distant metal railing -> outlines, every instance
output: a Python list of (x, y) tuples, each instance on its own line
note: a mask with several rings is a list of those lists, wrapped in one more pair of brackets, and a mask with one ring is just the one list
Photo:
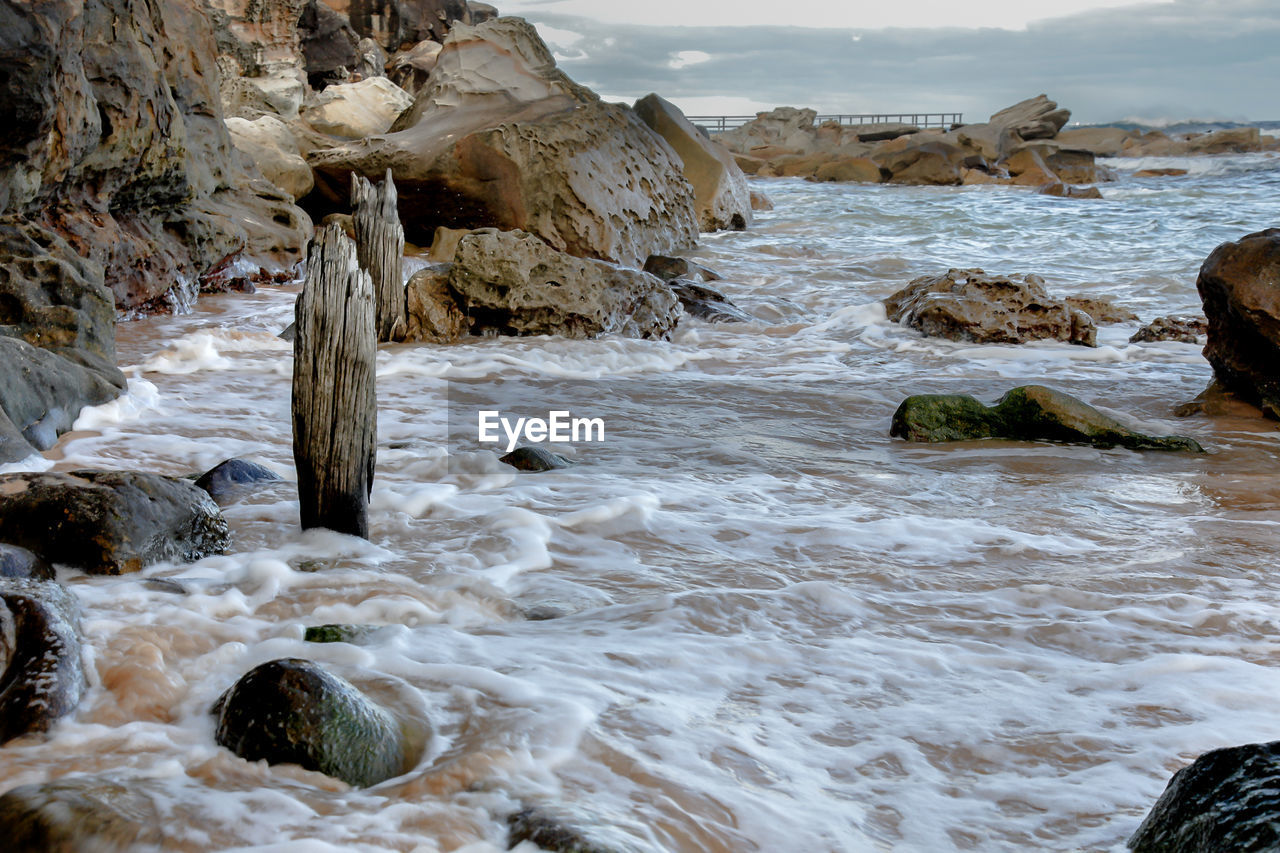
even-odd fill
[[(918, 113), (838, 114), (818, 115), (815, 119), (815, 125), (820, 126), (827, 122), (834, 122), (844, 126), (855, 126), (873, 124), (895, 123), (908, 124), (923, 128), (947, 128), (951, 126), (963, 124), (962, 113), (955, 112), (947, 113)], [(720, 133), (735, 129), (757, 118), (757, 115), (741, 116), (725, 116), (686, 116), (691, 123), (704, 127), (710, 133)]]

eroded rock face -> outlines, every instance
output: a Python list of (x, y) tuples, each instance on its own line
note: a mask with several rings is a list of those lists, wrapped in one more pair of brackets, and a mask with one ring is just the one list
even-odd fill
[(79, 615), (74, 598), (60, 585), (50, 580), (0, 578), (0, 745), (24, 734), (47, 731), (56, 720), (74, 710), (85, 688), (79, 631)]
[(1138, 330), (1130, 339), (1130, 343), (1165, 341), (1173, 341), (1192, 344), (1203, 342), (1207, 336), (1208, 326), (1206, 319), (1194, 317), (1165, 316), (1156, 318)]
[(1003, 276), (989, 275), (980, 269), (953, 269), (942, 275), (917, 278), (885, 301), (889, 319), (919, 329), (924, 335), (982, 343), (1022, 343), (1033, 340), (1050, 339), (1091, 346), (1096, 346), (1096, 327), (1089, 315), (1049, 296), (1040, 277), (1035, 275)]
[(1151, 436), (1136, 432), (1074, 397), (1040, 385), (1029, 385), (1010, 390), (993, 406), (989, 407), (968, 395), (919, 395), (907, 398), (894, 413), (890, 434), (914, 442), (943, 442), (995, 438), (1029, 441), (1044, 440), (1065, 443), (1141, 450), (1204, 451), (1193, 439), (1177, 436)]
[(1223, 851), (1262, 851), (1280, 848), (1280, 741), (1218, 749), (1206, 753), (1176, 773), (1157, 802), (1127, 843), (1135, 853), (1219, 853)]
[(216, 741), (248, 761), (266, 760), (269, 764), (292, 763), (333, 776), (357, 787), (369, 786), (402, 773), (410, 767), (413, 761), (397, 720), (344, 679), (330, 673), (311, 661), (289, 658), (265, 663), (248, 672), (218, 700)]
[(385, 77), (375, 77), (363, 81), (329, 86), (312, 100), (302, 114), (302, 120), (316, 131), (333, 136), (351, 139), (359, 139), (372, 135), (385, 133), (400, 114), (412, 105), (414, 98)]
[(426, 243), (436, 227), (520, 229), (535, 234), (557, 250), (637, 266), (648, 254), (688, 247), (696, 241), (697, 219), (693, 194), (674, 151), (627, 107), (607, 104), (556, 68), (553, 58), (531, 25), (518, 18), (499, 18), (474, 27), (458, 26), (449, 34), (429, 83), (386, 135), (312, 153), (308, 158), (317, 174), (318, 185), (336, 205), (344, 200), (352, 171), (377, 179), (390, 167), (399, 193), (401, 217), (410, 242)]
[(435, 343), (454, 343), (469, 335), (470, 323), (461, 307), (459, 297), (449, 285), (450, 268), (447, 264), (416, 271), (406, 284), (407, 330), (405, 340)]
[(817, 148), (815, 121), (817, 113), (811, 109), (799, 109), (791, 107), (780, 107), (768, 112), (758, 113), (755, 119), (731, 131), (718, 135), (718, 139), (732, 151), (748, 154), (755, 149), (774, 148), (789, 149), (790, 153), (807, 153)]
[(1042, 94), (998, 111), (989, 118), (988, 124), (1016, 133), (1022, 140), (1043, 139), (1052, 139), (1070, 119), (1071, 111), (1066, 109), (1059, 109), (1057, 104)]
[(224, 550), (229, 543), (228, 525), (210, 496), (189, 481), (138, 472), (80, 470), (68, 473), (28, 473), (0, 475), (0, 539), (29, 549), (50, 562), (66, 564), (93, 574), (114, 575), (136, 571), (160, 560), (193, 561)]
[(461, 299), (473, 334), (492, 332), (509, 335), (553, 334), (586, 339), (610, 332), (638, 338), (667, 338), (681, 316), (680, 304), (670, 289), (655, 275), (555, 251), (531, 234), (483, 229), (464, 236), (458, 244), (448, 284)]
[(235, 147), (251, 158), (265, 178), (297, 200), (309, 193), (314, 184), (312, 173), (301, 153), (299, 143), (287, 125), (276, 116), (264, 115), (253, 121), (232, 117), (225, 120)]
[(1219, 246), (1210, 254), (1200, 269), (1197, 284), (1208, 322), (1205, 356), (1213, 367), (1216, 378), (1225, 389), (1258, 406), (1271, 417), (1280, 419), (1280, 227), (1255, 233)]
[(651, 94), (636, 102), (634, 109), (641, 119), (674, 149), (682, 162), (684, 176), (693, 187), (700, 229), (704, 231), (743, 230), (751, 223), (752, 216), (749, 192), (744, 175), (727, 150), (722, 146), (712, 142), (692, 125), (678, 108), (656, 94)]

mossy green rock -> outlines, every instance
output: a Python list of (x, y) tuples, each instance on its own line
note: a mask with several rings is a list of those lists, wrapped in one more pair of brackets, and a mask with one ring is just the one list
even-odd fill
[(328, 624), (317, 626), (307, 626), (304, 631), (304, 641), (318, 643), (331, 643), (342, 642), (355, 644), (367, 639), (377, 630), (379, 626), (369, 625), (339, 624)]
[(243, 676), (218, 702), (216, 741), (249, 761), (264, 760), (271, 764), (292, 763), (333, 776), (357, 787), (369, 786), (405, 772), (410, 762), (402, 729), (393, 717), (347, 681), (329, 673), (313, 662), (299, 659), (282, 659), (262, 664)]
[(1151, 436), (1133, 431), (1078, 399), (1038, 384), (1013, 388), (991, 408), (968, 395), (916, 395), (905, 400), (894, 414), (890, 435), (918, 442), (938, 442), (995, 438), (1031, 441), (1044, 440), (1101, 447), (1124, 447), (1136, 450), (1204, 451), (1194, 439), (1178, 436)]

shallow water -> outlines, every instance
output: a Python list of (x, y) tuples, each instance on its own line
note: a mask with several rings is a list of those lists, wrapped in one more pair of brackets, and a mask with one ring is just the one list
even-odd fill
[[(707, 235), (694, 256), (726, 277), (725, 291), (759, 321), (718, 327), (685, 321), (672, 341), (479, 340), (461, 347), (389, 346), (379, 352), (379, 455), (369, 542), (297, 528), (288, 414), (291, 347), (274, 336), (290, 319), (295, 288), (203, 299), (193, 315), (130, 321), (118, 331), (131, 394), (87, 413), (48, 458), (56, 468), (123, 466), (183, 476), (235, 455), (255, 457), (287, 478), (226, 505), (236, 544), (230, 554), (117, 579), (62, 575), (82, 601), (94, 687), (47, 744), (33, 739), (0, 749), (0, 775), (10, 786), (87, 773), (123, 780), (154, 806), (164, 849), (505, 850), (505, 816), (526, 804), (549, 804), (619, 849), (698, 851), (1119, 849), (1178, 766), (1211, 747), (1276, 739), (1280, 672), (1280, 493), (1276, 423), (1246, 418), (1173, 418), (1172, 409), (1205, 387), (1212, 373), (1195, 345), (1126, 343), (1137, 324), (1101, 327), (1100, 347), (967, 345), (926, 339), (886, 321), (878, 301), (915, 276), (957, 267), (1040, 274), (1058, 294), (1106, 295), (1143, 316), (1199, 312), (1194, 273), (1215, 244), (1275, 224), (1280, 158), (1255, 155), (1179, 161), (1114, 161), (1123, 173), (1098, 202), (1058, 199), (1009, 188), (924, 188), (760, 182), (777, 205), (748, 232)], [(306, 770), (246, 763), (214, 745), (210, 704), (253, 665), (284, 656), (309, 657), (352, 679), (405, 719), (428, 720), (432, 732), (413, 771), (361, 792)], [(1051, 383), (1151, 432), (1191, 434), (1211, 451), (1198, 456), (999, 442), (914, 446), (887, 437), (891, 412), (911, 392), (962, 391), (990, 400), (1026, 382)], [(605, 418), (610, 440), (564, 450), (578, 465), (542, 474), (517, 473), (457, 433), (479, 405), (549, 398)], [(335, 622), (386, 625), (364, 645), (304, 643), (304, 626)], [(1191, 167), (1187, 177), (1132, 179), (1136, 168)]]

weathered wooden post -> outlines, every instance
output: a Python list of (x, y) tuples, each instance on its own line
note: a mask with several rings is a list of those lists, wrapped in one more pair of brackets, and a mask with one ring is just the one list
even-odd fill
[(377, 339), (382, 342), (403, 340), (407, 331), (407, 318), (405, 289), (402, 273), (402, 258), (404, 250), (404, 232), (398, 216), (397, 194), (389, 167), (384, 181), (376, 187), (367, 179), (353, 172), (351, 191), (352, 213), (360, 267), (367, 270), (372, 279), (377, 309)]
[(323, 228), (309, 244), (306, 281), (295, 307), (296, 327), (292, 401), (293, 436), (302, 529), (320, 527), (368, 538), (367, 506), (373, 480), (376, 451), (376, 431), (374, 295), (369, 275), (359, 267), (356, 247), (338, 225)]

